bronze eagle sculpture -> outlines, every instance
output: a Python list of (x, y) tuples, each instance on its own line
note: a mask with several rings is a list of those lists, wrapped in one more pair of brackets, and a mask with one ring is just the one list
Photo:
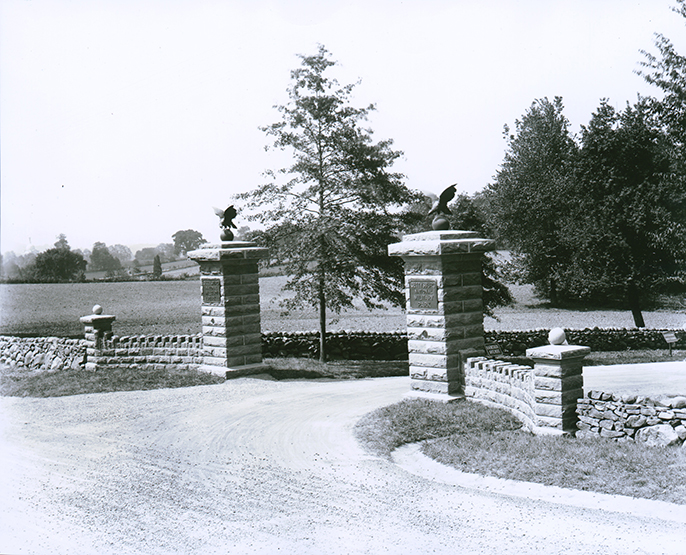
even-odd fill
[(435, 230), (446, 230), (450, 228), (450, 224), (446, 216), (451, 215), (452, 214), (447, 205), (455, 197), (457, 184), (454, 184), (447, 187), (441, 194), (439, 198), (434, 195), (429, 195), (434, 201), (433, 205), (427, 216), (434, 216), (432, 222), (432, 228)]
[(233, 223), (233, 219), (237, 217), (237, 212), (234, 206), (232, 205), (224, 210), (214, 207), (213, 208), (214, 212), (220, 219), (220, 223), (219, 225), (222, 230), (220, 237), (222, 241), (232, 241), (234, 237), (233, 233), (230, 228), (236, 229), (236, 225)]

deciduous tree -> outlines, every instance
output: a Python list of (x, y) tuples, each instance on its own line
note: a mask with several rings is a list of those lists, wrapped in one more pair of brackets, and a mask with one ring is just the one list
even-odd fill
[(29, 281), (48, 282), (54, 283), (59, 282), (82, 281), (85, 277), (86, 262), (80, 254), (71, 251), (64, 235), (60, 235), (54, 247), (38, 254), (28, 270), (28, 275)]
[(176, 255), (181, 254), (185, 255), (189, 251), (199, 248), (202, 244), (207, 243), (203, 236), (200, 232), (190, 229), (185, 230), (180, 230), (173, 234), (172, 237), (174, 241), (174, 251)]
[(351, 94), (355, 84), (341, 85), (327, 73), (336, 63), (321, 45), (316, 55), (300, 56), (301, 66), (291, 72), (288, 105), (278, 106), (282, 120), (261, 129), (274, 140), (273, 148), (289, 151), (293, 157), (293, 164), (277, 171), (268, 171), (269, 182), (249, 193), (240, 196), (254, 211), (253, 218), (262, 221), (268, 228), (274, 255), (285, 265), (290, 278), (285, 288), (296, 294), (284, 302), (286, 307), (309, 305), (318, 307), (320, 324), (320, 359), (326, 360), (326, 309), (337, 311), (353, 305), (353, 299), (361, 299), (368, 308), (382, 306), (384, 302), (403, 303), (401, 260), (387, 256), (387, 244), (398, 240), (398, 231), (403, 227), (403, 217), (397, 208), (412, 200), (413, 196), (403, 183), (403, 176), (389, 169), (401, 153), (392, 149), (392, 140), (372, 141), (372, 131), (363, 126), (374, 105), (361, 108), (352, 106)]
[(571, 254), (564, 273), (564, 288), (569, 297), (597, 301), (620, 300), (631, 310), (637, 328), (645, 325), (642, 312), (645, 301), (667, 287), (674, 278), (683, 272), (686, 247), (686, 180), (670, 171), (673, 165), (669, 138), (654, 118), (650, 101), (641, 101), (619, 112), (603, 101), (588, 125), (582, 128), (573, 195), (575, 207), (567, 219), (562, 242)]
[(577, 149), (569, 130), (569, 122), (563, 114), (563, 103), (559, 96), (551, 102), (546, 98), (534, 102), (521, 119), (515, 122), (515, 134), (510, 134), (509, 128), (505, 126), (505, 137), (508, 146), (504, 160), (493, 184), (489, 185), (486, 196), (491, 214), (491, 221), (501, 245), (510, 248), (524, 282), (535, 284), (542, 294), (556, 303), (560, 273), (568, 260), (568, 253), (562, 250), (560, 239), (562, 218), (566, 213), (571, 200), (568, 192), (572, 182), (573, 164)]
[(99, 271), (114, 272), (121, 269), (121, 262), (111, 254), (106, 244), (102, 242), (96, 242), (93, 246), (90, 258), (90, 262), (92, 270)]

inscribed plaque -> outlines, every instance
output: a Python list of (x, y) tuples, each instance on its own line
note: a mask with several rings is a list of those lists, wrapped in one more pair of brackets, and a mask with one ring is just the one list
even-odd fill
[(214, 279), (202, 279), (202, 301), (204, 305), (219, 304), (221, 303), (221, 286), (220, 279), (212, 278)]
[(409, 280), (410, 300), (410, 308), (413, 309), (438, 310), (437, 283), (433, 280)]

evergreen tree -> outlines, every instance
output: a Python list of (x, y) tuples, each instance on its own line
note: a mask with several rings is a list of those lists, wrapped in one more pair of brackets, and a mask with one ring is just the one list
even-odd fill
[(153, 262), (153, 266), (152, 277), (157, 280), (161, 278), (162, 276), (162, 266), (160, 256), (158, 253), (154, 258)]

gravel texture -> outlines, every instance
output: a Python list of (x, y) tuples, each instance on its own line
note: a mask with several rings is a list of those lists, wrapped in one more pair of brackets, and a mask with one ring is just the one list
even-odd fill
[(363, 414), (401, 399), (408, 389), (408, 378), (343, 381), (276, 381), (245, 377), (214, 386), (38, 399), (0, 398), (0, 553), (125, 553), (168, 554), (256, 553), (341, 554), (415, 553), (582, 554), (677, 553), (683, 549), (683, 524), (657, 518), (567, 505), (472, 489), (415, 475), (387, 460), (370, 456), (353, 440), (352, 427)]

